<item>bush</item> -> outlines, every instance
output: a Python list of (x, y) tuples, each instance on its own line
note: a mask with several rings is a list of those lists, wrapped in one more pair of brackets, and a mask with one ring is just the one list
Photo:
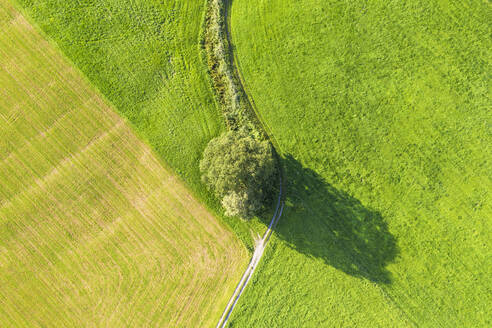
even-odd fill
[(230, 131), (210, 141), (205, 150), (200, 165), (203, 181), (215, 194), (221, 201), (227, 216), (237, 216), (248, 219), (257, 214), (271, 198), (275, 183), (276, 170), (272, 147), (268, 141), (261, 141), (254, 137), (245, 129), (237, 131)]
[(224, 115), (227, 125), (230, 130), (237, 130), (242, 127), (246, 127), (251, 130), (257, 130), (257, 133), (261, 133), (262, 129), (258, 124), (254, 111), (245, 93), (232, 63), (232, 59), (233, 55), (227, 31), (227, 24), (225, 20), (225, 6), (227, 5), (225, 0), (208, 0), (204, 24), (204, 29), (201, 42), (204, 50), (213, 88), (214, 88), (218, 102)]

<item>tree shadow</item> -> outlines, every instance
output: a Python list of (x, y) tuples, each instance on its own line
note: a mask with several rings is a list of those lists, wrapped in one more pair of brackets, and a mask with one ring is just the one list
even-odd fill
[(386, 269), (386, 265), (393, 261), (398, 254), (398, 250), (395, 237), (388, 231), (387, 225), (380, 213), (365, 207), (361, 202), (342, 191), (338, 190), (329, 184), (313, 170), (303, 167), (296, 159), (289, 155), (280, 161), (283, 166), (285, 179), (285, 204), (284, 213), (275, 229), (276, 236), (284, 240), (291, 247), (304, 254), (317, 258), (323, 259), (325, 263), (350, 275), (367, 279), (374, 282), (387, 284), (391, 282), (390, 272)]
[[(284, 192), (285, 204), (284, 213), (275, 229), (276, 235), (283, 240), (291, 247), (302, 253), (312, 257), (323, 259), (325, 263), (350, 275), (367, 279), (374, 282), (387, 284), (391, 282), (390, 272), (386, 269), (386, 265), (392, 262), (399, 253), (395, 238), (389, 231), (386, 223), (379, 212), (366, 207), (358, 200), (344, 192), (333, 187), (314, 171), (305, 167), (290, 155), (279, 160), (284, 172)], [(229, 49), (231, 67), (233, 67), (241, 83), (240, 72), (235, 66), (240, 66), (239, 60), (232, 55), (236, 50), (229, 29), (229, 25), (227, 21), (225, 25)], [(230, 20), (230, 13), (233, 0), (225, 1), (225, 19)], [(277, 191), (273, 196), (272, 202), (276, 202)]]

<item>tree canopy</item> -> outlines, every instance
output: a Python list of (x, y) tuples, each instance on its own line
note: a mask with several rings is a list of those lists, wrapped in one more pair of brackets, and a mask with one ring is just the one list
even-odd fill
[(270, 197), (275, 185), (276, 170), (272, 147), (268, 141), (260, 140), (249, 134), (246, 129), (236, 131), (229, 131), (216, 138), (211, 140), (204, 151), (200, 166), (203, 181), (207, 186), (220, 200), (228, 216), (237, 216), (247, 219), (252, 217), (258, 213)]

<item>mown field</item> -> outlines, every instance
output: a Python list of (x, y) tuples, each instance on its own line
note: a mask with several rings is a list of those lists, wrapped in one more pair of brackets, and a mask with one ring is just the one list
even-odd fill
[(481, 1), (410, 1), (233, 0), (231, 11), (232, 36), (247, 91), (255, 101), (257, 109), (278, 143), (284, 157), (288, 202), (272, 245), (231, 320), (232, 327), (491, 327), (492, 279), (490, 275), (492, 238), (492, 103), (490, 98), (491, 54), (491, 8), (489, 3)]
[[(216, 323), (247, 261), (247, 252), (238, 239), (218, 221), (162, 163), (148, 145), (140, 140), (129, 125), (52, 43), (48, 42), (12, 5), (9, 0), (0, 1), (0, 327), (164, 327), (187, 327), (212, 326)], [(205, 127), (196, 133), (203, 136), (216, 132), (217, 126)], [(181, 159), (191, 155), (190, 146)], [(197, 145), (202, 141), (198, 139), (188, 141)], [(205, 111), (194, 115), (213, 115)]]
[[(144, 138), (158, 154), (192, 188), (193, 192), (213, 210), (220, 213), (220, 207), (200, 181), (198, 162), (208, 141), (225, 130), (224, 120), (215, 102), (207, 70), (207, 66), (200, 48), (200, 43), (205, 5), (204, 1), (191, 1), (103, 0), (99, 1), (87, 0), (80, 1), (52, 0), (16, 0), (48, 36), (57, 43), (63, 52), (114, 105), (119, 112), (131, 122), (140, 137)], [(249, 226), (258, 226), (257, 221), (249, 225), (234, 219), (222, 217), (248, 247), (252, 247)]]

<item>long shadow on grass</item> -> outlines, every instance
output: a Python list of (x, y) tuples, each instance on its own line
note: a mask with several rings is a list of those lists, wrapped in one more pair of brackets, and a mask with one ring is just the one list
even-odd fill
[(379, 283), (391, 283), (390, 272), (384, 267), (394, 260), (398, 253), (395, 237), (389, 232), (386, 224), (379, 212), (364, 207), (358, 200), (326, 183), (315, 171), (304, 167), (296, 160), (291, 155), (283, 160), (284, 173), (286, 177), (286, 206), (284, 213), (276, 229), (276, 234), (299, 252), (314, 257), (323, 259), (326, 263), (350, 275), (366, 279)]

